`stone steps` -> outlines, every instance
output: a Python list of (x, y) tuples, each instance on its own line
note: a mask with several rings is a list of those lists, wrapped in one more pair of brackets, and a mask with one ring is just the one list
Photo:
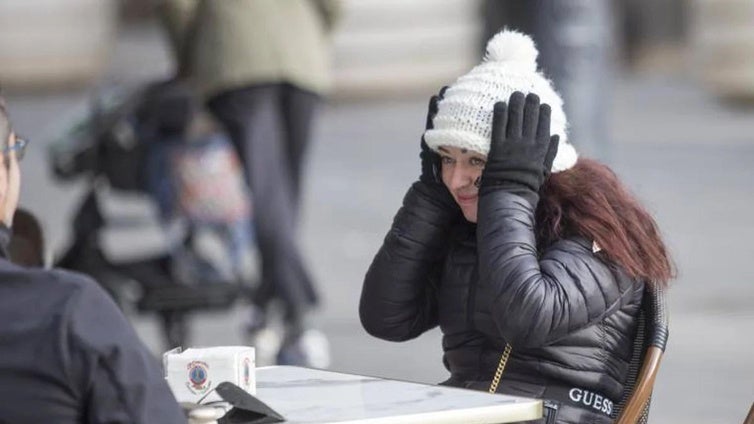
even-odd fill
[(479, 58), (481, 22), (480, 0), (349, 0), (344, 2), (344, 15), (334, 36), (334, 49), (335, 95), (340, 97), (363, 96), (394, 96), (398, 94), (421, 93), (432, 91), (451, 81), (474, 65)]
[(59, 86), (71, 83), (88, 81), (100, 74), (106, 64), (115, 36), (118, 3), (112, 0), (1, 0), (0, 4), (0, 80), (5, 87), (34, 87)]

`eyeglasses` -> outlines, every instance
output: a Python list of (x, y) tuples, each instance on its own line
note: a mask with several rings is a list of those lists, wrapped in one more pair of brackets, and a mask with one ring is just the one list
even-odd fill
[(2, 154), (5, 155), (12, 151), (16, 151), (16, 160), (21, 161), (25, 154), (26, 148), (29, 143), (29, 141), (23, 138), (16, 136), (15, 139), (15, 144), (11, 146), (4, 146), (1, 150)]

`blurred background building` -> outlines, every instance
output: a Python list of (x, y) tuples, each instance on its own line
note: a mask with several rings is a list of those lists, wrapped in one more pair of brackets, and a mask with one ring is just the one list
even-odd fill
[[(344, 0), (345, 14), (335, 38), (336, 97), (389, 97), (427, 92), (453, 79), (477, 61), (490, 32), (488, 28), (528, 19), (516, 14), (521, 2), (507, 0)], [(744, 101), (754, 96), (754, 4), (749, 0), (629, 0), (611, 2), (614, 15), (615, 56), (622, 71), (637, 72), (687, 72), (723, 97)], [(4, 0), (0, 5), (0, 57), (3, 63), (0, 74), (5, 87), (40, 88), (68, 86), (72, 83), (88, 84), (102, 74), (113, 48), (118, 26), (146, 20), (151, 17), (151, 0)], [(569, 0), (562, 2), (582, 6), (591, 2), (583, 0)]]
[(88, 0), (5, 0), (0, 3), (0, 71), (0, 79), (6, 89), (40, 89), (65, 87), (71, 84), (79, 85), (92, 83), (103, 73), (115, 41), (118, 18), (118, 4), (112, 1)]
[[(748, 337), (754, 324), (754, 272), (751, 267), (754, 155), (754, 0), (612, 0), (612, 56), (615, 60), (606, 115), (610, 152), (603, 157), (654, 211), (679, 268), (679, 277), (670, 292), (671, 330), (669, 345), (655, 388), (651, 422), (670, 423), (742, 423), (754, 397), (754, 338)], [(418, 138), (422, 132), (428, 97), (478, 62), (493, 9), (515, 7), (517, 0), (344, 0), (345, 14), (335, 37), (334, 66), (336, 85), (313, 141), (302, 220), (304, 245), (323, 290), (326, 308), (320, 322), (333, 343), (333, 369), (433, 383), (445, 379), (437, 331), (401, 345), (379, 341), (366, 335), (358, 323), (357, 306), (363, 276), (410, 182), (418, 176)], [(173, 68), (165, 41), (151, 14), (151, 0), (1, 0), (0, 5), (0, 85), (7, 94), (15, 127), (32, 141), (24, 166), (23, 204), (41, 216), (52, 248), (58, 251), (70, 233), (70, 215), (81, 189), (56, 182), (48, 172), (47, 149), (62, 129), (70, 125), (72, 112), (85, 109), (94, 90), (113, 83), (138, 85), (168, 76)], [(238, 344), (240, 311), (194, 316), (195, 344)], [(127, 311), (146, 342), (159, 354), (160, 338), (153, 319)], [(110, 245), (140, 253), (152, 238), (130, 232)], [(144, 209), (134, 197), (126, 197), (112, 208)], [(590, 0), (561, 0), (577, 8)]]

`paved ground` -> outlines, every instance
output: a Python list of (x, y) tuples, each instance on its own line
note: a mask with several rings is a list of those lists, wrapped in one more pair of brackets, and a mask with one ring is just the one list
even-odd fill
[[(653, 423), (741, 423), (754, 397), (754, 294), (752, 256), (754, 193), (754, 110), (734, 109), (719, 103), (682, 76), (667, 77), (627, 77), (617, 81), (613, 114), (614, 139), (605, 158), (655, 213), (681, 272), (669, 295), (672, 312), (670, 343), (657, 381), (652, 412)], [(302, 234), (304, 248), (327, 301), (318, 322), (333, 343), (333, 369), (434, 383), (447, 377), (440, 363), (439, 333), (433, 332), (411, 342), (396, 344), (370, 339), (359, 326), (356, 309), (363, 275), (389, 224), (405, 190), (418, 173), (417, 145), (424, 119), (425, 97), (392, 101), (332, 103), (326, 107), (318, 126), (306, 180)], [(82, 187), (56, 184), (47, 171), (46, 150), (49, 140), (74, 109), (84, 107), (87, 93), (81, 89), (60, 93), (10, 94), (10, 105), (17, 129), (35, 142), (24, 164), (23, 201), (43, 218), (52, 247), (59, 249), (68, 235), (68, 219)], [(154, 31), (128, 31), (121, 35), (108, 76), (113, 81), (140, 82), (166, 73), (169, 65)], [(240, 309), (225, 313), (197, 315), (193, 320), (196, 345), (239, 343)], [(161, 348), (154, 321), (147, 317), (133, 317), (139, 332), (157, 353)], [(142, 250), (142, 238), (131, 234), (110, 243), (112, 250)], [(127, 197), (120, 202), (145, 211), (143, 199)]]

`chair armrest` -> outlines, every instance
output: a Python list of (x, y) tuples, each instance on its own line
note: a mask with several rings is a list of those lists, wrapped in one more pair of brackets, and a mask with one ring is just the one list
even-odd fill
[(656, 346), (650, 346), (647, 350), (637, 383), (629, 399), (618, 418), (615, 424), (635, 424), (642, 413), (651, 394), (660, 363), (663, 354), (663, 350)]
[(650, 285), (645, 290), (646, 301), (644, 306), (647, 308), (648, 345), (657, 347), (664, 352), (669, 335), (669, 316), (666, 304), (665, 293), (662, 287), (658, 285)]

